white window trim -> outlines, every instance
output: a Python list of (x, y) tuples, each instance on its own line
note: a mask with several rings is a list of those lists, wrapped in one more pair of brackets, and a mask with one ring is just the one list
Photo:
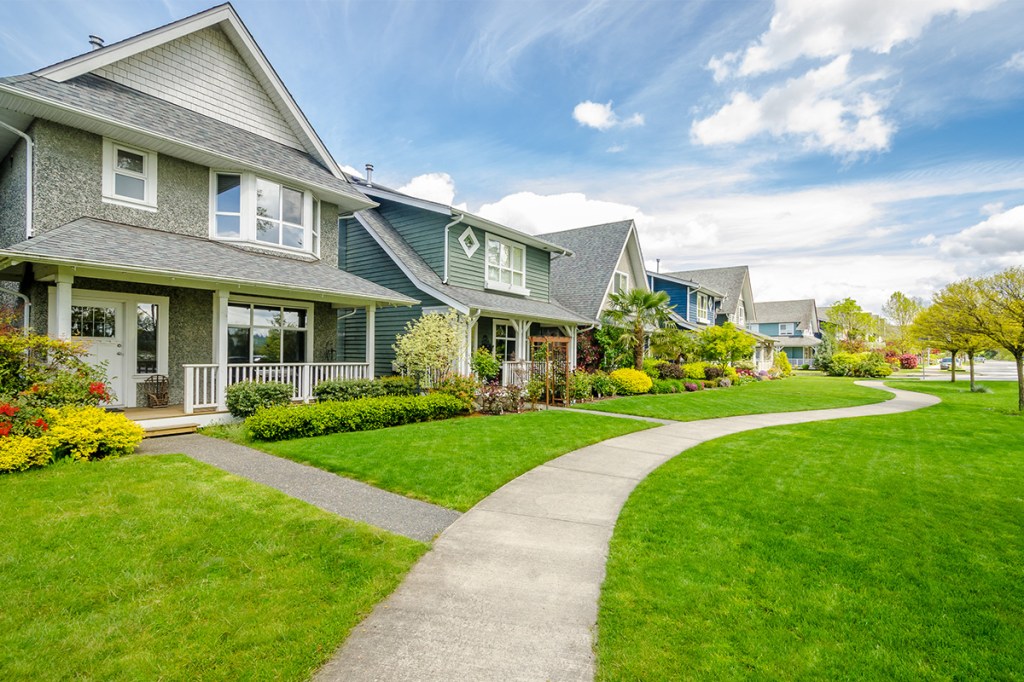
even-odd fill
[(462, 232), (458, 239), (467, 257), (471, 259), (475, 253), (481, 246), (480, 242), (473, 231), (472, 227), (467, 227), (465, 231)]
[(779, 336), (794, 336), (795, 325), (792, 323), (781, 322), (779, 325)]
[[(257, 174), (235, 170), (211, 169), (209, 187), (209, 237), (214, 240), (227, 242), (252, 244), (262, 248), (290, 253), (297, 253), (313, 255), (319, 259), (322, 239), (322, 225), (320, 225), (320, 200), (309, 191), (295, 185)], [(256, 182), (257, 178), (303, 193), (304, 239), (309, 248), (297, 248), (261, 241), (256, 238)], [(240, 234), (237, 238), (218, 236), (217, 231), (217, 175), (234, 175), (240, 177)]]
[[(520, 324), (516, 321), (509, 319), (498, 319), (496, 318), (492, 320), (492, 336), (491, 334), (492, 348), (496, 351), (498, 338), (497, 333), (497, 326), (501, 325), (506, 327), (510, 327), (514, 330), (515, 336), (513, 348), (513, 354), (516, 360), (507, 361), (503, 358), (499, 359), (503, 366), (505, 362), (516, 362), (522, 360), (520, 350), (522, 342)], [(503, 339), (507, 341), (508, 337), (504, 335)]]
[[(228, 305), (235, 303), (250, 305), (250, 304), (304, 309), (306, 313), (306, 323), (305, 364), (313, 363), (315, 329), (314, 306), (311, 302), (250, 296), (230, 295), (228, 299)], [(223, 320), (221, 332), (226, 336), (229, 325), (226, 316)], [(216, 297), (214, 297), (214, 313), (216, 318)], [(267, 365), (276, 364), (295, 364), (293, 363), (266, 363)]]
[[(72, 288), (72, 301), (83, 298), (124, 304), (122, 327), (127, 331), (135, 331), (137, 305), (141, 303), (157, 304), (161, 312), (158, 320), (157, 339), (157, 369), (156, 374), (169, 376), (168, 366), (169, 344), (169, 298), (165, 296), (130, 294)], [(124, 350), (123, 360), (126, 368), (124, 396), (119, 396), (127, 407), (135, 407), (137, 390), (136, 386), (155, 374), (140, 374), (134, 372), (137, 368), (137, 333), (125, 333), (122, 338)], [(48, 328), (52, 330), (56, 328), (56, 288), (48, 287)]]
[[(102, 202), (153, 212), (157, 211), (158, 167), (158, 153), (123, 144), (107, 138), (103, 138), (102, 157)], [(140, 177), (145, 181), (145, 199), (141, 201), (128, 197), (119, 196), (115, 194), (115, 183), (114, 178), (116, 153), (118, 149), (143, 156), (145, 172), (141, 175), (129, 172), (124, 174)]]
[[(711, 297), (705, 294), (697, 292), (696, 310), (697, 310), (696, 316), (698, 321), (705, 322), (710, 322)], [(702, 311), (702, 301), (703, 303), (703, 314)]]
[[(527, 277), (526, 273), (527, 267), (527, 246), (487, 233), (485, 237), (484, 280), (485, 289), (491, 289), (514, 294), (526, 296), (530, 296), (530, 291), (527, 287)], [(490, 246), (490, 242), (494, 242), (506, 245), (511, 249), (521, 249), (523, 254), (522, 262), (523, 264), (522, 274), (523, 278), (523, 286), (517, 286), (511, 283), (496, 282), (489, 279), (488, 274), (489, 265), (487, 255), (487, 251)], [(512, 273), (516, 272), (515, 268), (511, 268)]]
[[(613, 275), (612, 288), (612, 293), (627, 292), (630, 288), (631, 279), (629, 273), (618, 270), (616, 270)], [(619, 277), (625, 278), (625, 286), (621, 290), (616, 286), (616, 282)]]
[(737, 322), (736, 326), (742, 328), (746, 326), (746, 314), (745, 305), (741, 302), (737, 310)]

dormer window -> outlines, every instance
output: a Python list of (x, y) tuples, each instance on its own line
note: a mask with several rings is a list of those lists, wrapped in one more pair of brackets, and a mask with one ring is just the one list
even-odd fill
[(526, 251), (524, 246), (487, 234), (486, 245), (486, 276), (485, 287), (524, 295), (528, 295), (530, 291), (526, 288), (525, 271)]
[(795, 324), (793, 323), (784, 323), (779, 323), (779, 336), (793, 336)]
[(309, 252), (319, 256), (319, 202), (308, 192), (248, 173), (214, 173), (212, 180), (212, 205), (211, 236), (217, 239), (248, 241), (274, 247)]
[(103, 166), (102, 195), (105, 202), (128, 206), (145, 210), (155, 210), (157, 205), (157, 154), (121, 144), (105, 138), (103, 144)]
[(628, 273), (626, 273), (619, 271), (615, 271), (613, 278), (613, 293), (624, 293), (628, 291), (630, 287), (630, 281)]

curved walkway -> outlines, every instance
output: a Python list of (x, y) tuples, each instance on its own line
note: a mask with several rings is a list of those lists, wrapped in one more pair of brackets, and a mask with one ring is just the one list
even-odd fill
[(146, 439), (138, 450), (139, 454), (158, 454), (181, 453), (202, 462), (275, 489), (344, 518), (362, 522), (420, 541), (429, 542), (459, 517), (459, 512), (390, 492), (316, 468), (227, 441), (196, 434)]
[(620, 509), (635, 486), (655, 468), (690, 447), (721, 436), (764, 427), (855, 417), (892, 414), (925, 407), (940, 402), (934, 396), (888, 388), (880, 382), (857, 382), (896, 394), (893, 400), (861, 407), (746, 416), (676, 423), (615, 438), (563, 455), (513, 480), (465, 513), (437, 539), (433, 549), (416, 564), (402, 585), (353, 631), (337, 654), (313, 679), (320, 681), (403, 680), (429, 681), (474, 680), (593, 680), (592, 636), (609, 543)]

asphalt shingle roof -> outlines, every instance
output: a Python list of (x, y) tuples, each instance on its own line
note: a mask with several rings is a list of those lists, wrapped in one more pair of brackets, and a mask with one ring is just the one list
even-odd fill
[(362, 223), (372, 231), (417, 280), (428, 287), (438, 291), (467, 307), (479, 309), (488, 312), (556, 321), (585, 324), (594, 321), (579, 315), (554, 301), (549, 302), (444, 284), (439, 276), (376, 209), (367, 209), (357, 214)]
[(743, 285), (748, 273), (748, 266), (735, 266), (731, 267), (673, 272), (667, 274), (679, 278), (688, 280), (722, 293), (724, 296), (720, 312), (731, 316), (737, 313), (738, 305), (743, 293)]
[(87, 74), (62, 82), (30, 74), (0, 78), (0, 85), (39, 98), (56, 105), (68, 107), (142, 130), (150, 134), (207, 150), (215, 154), (237, 159), (252, 166), (314, 184), (365, 202), (370, 201), (346, 180), (337, 177), (318, 161), (307, 153), (93, 74)]
[(551, 289), (558, 301), (591, 320), (599, 320), (601, 313), (601, 307), (633, 223), (627, 220), (540, 235), (545, 239), (573, 251), (575, 255), (556, 258), (551, 264)]
[(815, 310), (815, 301), (811, 299), (764, 302), (755, 303), (758, 323), (766, 323), (789, 322), (799, 323), (801, 330), (813, 331), (816, 327)]
[(416, 304), (414, 299), (326, 264), (254, 252), (225, 243), (153, 229), (137, 227), (89, 218), (82, 218), (0, 251), (0, 256), (18, 256), (30, 261), (35, 257), (46, 262), (57, 261), (71, 265), (84, 264), (115, 269), (127, 269), (154, 274), (194, 278), (214, 282), (239, 283), (278, 287), (284, 290), (404, 304)]

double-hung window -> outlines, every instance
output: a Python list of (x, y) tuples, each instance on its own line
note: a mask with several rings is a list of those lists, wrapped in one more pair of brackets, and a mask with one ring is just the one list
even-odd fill
[(125, 205), (146, 210), (155, 210), (157, 205), (157, 154), (121, 144), (109, 139), (103, 139), (103, 158), (102, 195), (105, 202)]
[(626, 273), (619, 271), (615, 271), (613, 278), (613, 293), (624, 293), (628, 291), (630, 286), (629, 275)]
[(309, 192), (247, 173), (213, 173), (211, 235), (216, 239), (249, 241), (274, 247), (303, 251), (318, 255), (320, 246), (319, 201)]
[(524, 246), (495, 237), (487, 234), (486, 249), (486, 287), (525, 295), (530, 293), (526, 288), (526, 277), (525, 270), (526, 252)]
[(698, 293), (697, 296), (697, 319), (700, 321), (709, 322), (709, 307), (710, 299), (706, 294)]
[(779, 323), (779, 336), (794, 336), (794, 323), (787, 323)]

